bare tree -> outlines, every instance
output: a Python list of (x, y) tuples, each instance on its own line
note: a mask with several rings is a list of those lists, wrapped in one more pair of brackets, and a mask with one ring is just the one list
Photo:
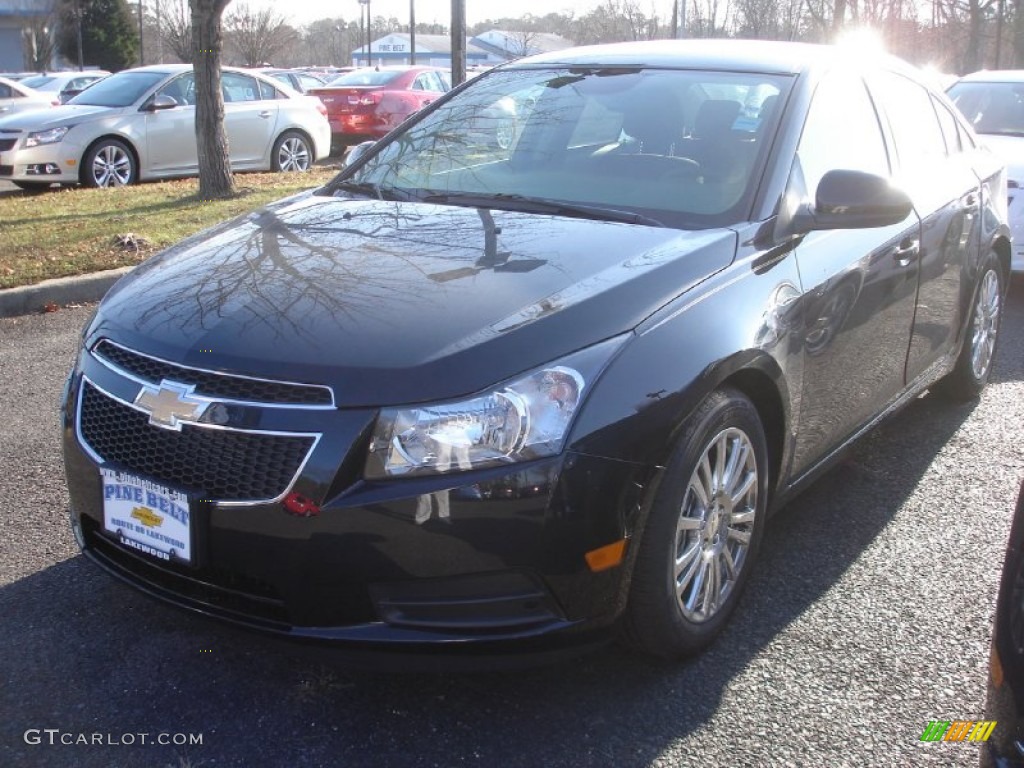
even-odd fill
[(727, 35), (732, 9), (731, 0), (692, 0), (691, 10), (687, 13), (687, 28), (691, 36), (704, 38), (723, 37)]
[(230, 0), (191, 0), (196, 97), (196, 119), (195, 126), (197, 142), (199, 175), (199, 198), (205, 200), (225, 198), (235, 194), (234, 179), (230, 168), (228, 144), (224, 120), (224, 103), (221, 88), (222, 29), (221, 22), (223, 13)]
[(305, 58), (300, 64), (327, 65), (345, 65), (351, 61), (352, 50), (362, 44), (358, 21), (350, 25), (343, 17), (318, 19), (309, 24), (302, 30), (301, 54)]
[(509, 34), (506, 39), (506, 48), (510, 56), (514, 58), (520, 58), (530, 55), (531, 49), (539, 33), (536, 29), (533, 29), (524, 24), (517, 28), (508, 30)]
[(229, 47), (244, 65), (252, 67), (270, 62), (279, 54), (298, 39), (297, 31), (289, 25), (283, 15), (269, 8), (261, 9), (252, 9), (247, 3), (236, 7), (224, 20), (224, 35)]
[(736, 4), (737, 30), (742, 37), (757, 39), (785, 39), (782, 33), (782, 15), (784, 8), (775, 0), (735, 0)]
[(24, 39), (25, 65), (27, 69), (34, 71), (43, 71), (52, 67), (52, 61), (57, 45), (57, 40), (54, 33), (58, 15), (56, 0), (50, 0), (44, 6), (40, 14), (27, 17), (22, 32)]
[(193, 62), (192, 22), (191, 13), (187, 0), (162, 0), (163, 4), (159, 21), (159, 32), (162, 42), (178, 60), (188, 63)]

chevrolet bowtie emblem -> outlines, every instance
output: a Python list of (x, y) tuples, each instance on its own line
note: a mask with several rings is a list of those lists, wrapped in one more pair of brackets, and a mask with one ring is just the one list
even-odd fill
[(135, 405), (149, 413), (149, 423), (158, 427), (180, 431), (182, 422), (197, 422), (211, 403), (190, 397), (194, 386), (180, 385), (164, 380), (157, 390), (145, 385), (135, 399)]

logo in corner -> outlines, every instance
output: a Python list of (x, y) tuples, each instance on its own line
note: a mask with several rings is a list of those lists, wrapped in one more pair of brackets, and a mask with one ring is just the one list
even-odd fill
[(149, 423), (155, 426), (180, 432), (183, 422), (195, 422), (199, 420), (211, 403), (191, 396), (194, 386), (186, 386), (163, 380), (157, 390), (147, 385), (142, 387), (134, 402), (136, 406), (149, 414)]
[(927, 742), (944, 741), (970, 741), (983, 742), (988, 740), (997, 724), (997, 721), (930, 721), (918, 740)]

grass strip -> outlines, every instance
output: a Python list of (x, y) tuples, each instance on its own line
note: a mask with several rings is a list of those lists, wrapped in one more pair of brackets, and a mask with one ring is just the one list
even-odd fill
[[(233, 216), (254, 210), (269, 202), (303, 190), (322, 185), (337, 172), (336, 168), (316, 167), (307, 173), (268, 173), (235, 175), (241, 194), (231, 200), (205, 201), (197, 200), (198, 180), (187, 179), (110, 189), (57, 189), (39, 193), (8, 193), (0, 195), (0, 289), (33, 284), (51, 278), (71, 276), (136, 264), (174, 242)], [(118, 243), (119, 238), (143, 244), (135, 251)]]

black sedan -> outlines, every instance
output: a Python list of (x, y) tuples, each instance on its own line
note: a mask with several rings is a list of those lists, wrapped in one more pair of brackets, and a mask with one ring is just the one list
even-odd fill
[[(74, 531), (85, 555), (122, 580), (179, 606), (273, 633), (353, 648), (455, 655), (576, 648), (617, 634), (648, 653), (676, 658), (706, 647), (733, 612), (755, 563), (767, 518), (882, 418), (930, 389), (961, 400), (978, 396), (991, 374), (1010, 259), (1005, 173), (943, 96), (895, 58), (859, 59), (826, 47), (743, 41), (665, 41), (561, 51), (495, 69), (440, 99), (356, 156), (333, 182), (190, 238), (137, 268), (110, 292), (85, 330), (63, 403), (64, 449)], [(523, 106), (507, 143), (461, 129), (509, 100)]]

